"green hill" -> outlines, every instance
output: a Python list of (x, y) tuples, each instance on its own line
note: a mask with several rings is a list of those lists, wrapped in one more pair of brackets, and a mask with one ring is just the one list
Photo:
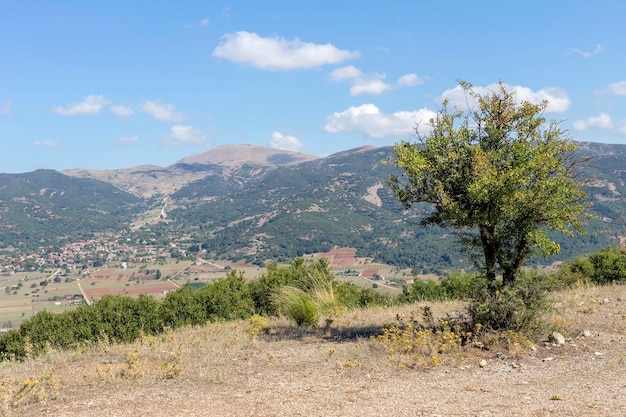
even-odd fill
[(33, 245), (65, 238), (74, 239), (105, 231), (113, 231), (123, 228), (131, 218), (143, 208), (143, 201), (109, 184), (96, 180), (72, 178), (53, 170), (38, 170), (33, 172), (21, 174), (0, 174), (0, 244), (4, 247), (10, 246)]

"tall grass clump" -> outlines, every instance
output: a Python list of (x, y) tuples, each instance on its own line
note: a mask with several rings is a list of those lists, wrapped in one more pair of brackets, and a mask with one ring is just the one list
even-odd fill
[(332, 316), (338, 314), (345, 308), (335, 295), (334, 287), (333, 276), (322, 271), (316, 270), (309, 270), (305, 278), (296, 283), (300, 286), (292, 286), (288, 285), (277, 288), (273, 297), (273, 302), (277, 312), (281, 313), (294, 320), (298, 326), (316, 326), (320, 319), (321, 315)]
[(289, 286), (283, 286), (278, 289), (275, 294), (274, 301), (278, 310), (288, 317), (294, 320), (298, 326), (316, 326), (319, 321), (320, 315), (319, 309), (310, 294), (298, 288)]

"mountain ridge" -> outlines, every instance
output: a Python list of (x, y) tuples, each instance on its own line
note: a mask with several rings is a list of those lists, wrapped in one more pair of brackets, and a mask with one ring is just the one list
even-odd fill
[[(390, 264), (413, 267), (416, 272), (439, 272), (446, 269), (471, 267), (470, 257), (457, 248), (450, 231), (416, 226), (422, 213), (430, 208), (426, 205), (419, 205), (407, 213), (384, 184), (391, 173), (399, 174), (394, 165), (385, 163), (394, 157), (393, 148), (365, 146), (322, 157), (305, 156), (299, 161), (279, 158), (285, 153), (267, 148), (243, 147), (255, 151), (252, 160), (239, 154), (238, 159), (225, 152), (211, 162), (203, 157), (185, 158), (165, 168), (150, 165), (109, 171), (73, 170), (74, 178), (52, 170), (49, 174), (65, 186), (59, 187), (44, 181), (46, 172), (37, 173), (38, 188), (23, 189), (26, 197), (19, 195), (19, 186), (5, 203), (0, 219), (18, 215), (25, 206), (16, 203), (16, 198), (27, 198), (29, 206), (43, 207), (40, 213), (49, 213), (41, 221), (62, 218), (65, 225), (81, 224), (82, 213), (59, 208), (47, 192), (41, 194), (48, 199), (34, 196), (45, 188), (72, 194), (87, 213), (91, 210), (83, 183), (71, 181), (87, 180), (113, 197), (132, 195), (133, 199), (120, 203), (121, 210), (135, 216), (139, 207), (163, 213), (161, 218), (135, 231), (155, 240), (183, 242), (190, 247), (201, 247), (211, 256), (262, 264), (268, 260), (285, 260), (308, 253), (326, 252), (336, 246), (356, 248), (362, 257), (370, 257)], [(624, 239), (626, 227), (626, 145), (582, 143), (578, 154), (594, 156), (584, 174), (592, 180), (585, 185), (597, 219), (588, 222), (588, 234), (569, 239), (559, 238), (562, 249), (561, 256), (548, 259), (548, 263), (570, 258), (582, 253), (589, 253)], [(243, 149), (238, 146), (224, 147), (222, 151)], [(122, 221), (108, 224), (122, 227), (129, 215)], [(12, 187), (8, 179), (1, 187)], [(70, 228), (67, 235), (77, 232)], [(105, 210), (107, 216), (115, 210)]]

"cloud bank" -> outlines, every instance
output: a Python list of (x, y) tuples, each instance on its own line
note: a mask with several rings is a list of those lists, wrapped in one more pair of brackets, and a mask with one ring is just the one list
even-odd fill
[[(504, 84), (508, 91), (515, 91), (518, 101), (526, 101), (536, 104), (538, 104), (544, 100), (548, 100), (547, 113), (560, 113), (566, 111), (569, 107), (571, 102), (565, 90), (554, 87), (547, 87), (538, 91), (534, 91), (529, 88), (521, 86), (513, 86)], [(466, 109), (469, 107), (475, 107), (476, 103), (468, 96), (461, 86), (456, 87), (445, 91), (439, 99), (442, 101), (447, 99), (451, 105), (455, 106), (461, 109)], [(499, 90), (499, 84), (495, 83), (487, 86), (473, 86), (475, 92), (481, 95), (486, 95), (492, 92)]]
[(233, 34), (227, 34), (223, 36), (221, 42), (213, 51), (213, 56), (233, 62), (243, 64), (248, 64), (254, 67), (269, 70), (282, 70), (305, 69), (338, 63), (348, 59), (358, 57), (359, 53), (355, 51), (340, 50), (331, 44), (317, 44), (304, 42), (299, 39), (289, 40), (279, 37), (262, 37), (254, 33), (240, 31)]
[(400, 111), (389, 114), (382, 113), (378, 107), (373, 104), (364, 104), (360, 106), (353, 106), (342, 112), (337, 112), (327, 117), (324, 131), (329, 133), (358, 132), (368, 137), (379, 139), (389, 137), (402, 138), (414, 134), (417, 127), (419, 134), (427, 134), (430, 130), (429, 121), (436, 116), (435, 112), (426, 108), (415, 111)]
[[(365, 74), (357, 68), (353, 66), (347, 66), (334, 70), (330, 75), (330, 80), (337, 82), (347, 81), (353, 83), (349, 93), (354, 96), (365, 94), (379, 95), (394, 88), (393, 86), (383, 81), (387, 75), (377, 73)], [(402, 88), (417, 85), (424, 81), (415, 74), (405, 74), (398, 79), (396, 83), (395, 88)]]

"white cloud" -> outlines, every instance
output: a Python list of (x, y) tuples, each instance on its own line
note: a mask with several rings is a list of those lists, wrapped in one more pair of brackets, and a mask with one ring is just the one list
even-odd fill
[(173, 122), (178, 122), (186, 120), (186, 118), (183, 113), (175, 110), (173, 105), (170, 104), (166, 105), (161, 104), (159, 101), (147, 101), (140, 104), (139, 106), (141, 110), (149, 114), (156, 119), (164, 121)]
[(353, 84), (349, 91), (352, 96), (357, 96), (363, 94), (369, 94), (378, 95), (392, 88), (383, 81), (386, 76), (383, 74), (363, 74), (360, 70), (353, 66), (347, 66), (335, 70), (331, 72), (330, 77), (331, 81), (349, 81)]
[(134, 114), (134, 110), (131, 108), (126, 106), (120, 105), (114, 105), (116, 106), (111, 106), (109, 110), (112, 113), (116, 116), (120, 118), (126, 118)]
[(0, 115), (8, 115), (11, 113), (12, 101), (10, 100), (8, 100), (4, 102), (0, 108)]
[(583, 58), (587, 58), (601, 53), (605, 51), (606, 49), (604, 46), (598, 43), (593, 51), (585, 51), (575, 48), (570, 48), (568, 51), (569, 54), (577, 54), (583, 57)]
[(290, 135), (285, 135), (275, 130), (272, 134), (272, 138), (270, 144), (271, 148), (289, 151), (297, 151), (303, 147), (303, 143), (298, 139), (294, 136)]
[(369, 94), (378, 95), (390, 89), (392, 87), (381, 80), (384, 79), (384, 75), (377, 75), (371, 78), (364, 78), (355, 80), (354, 85), (350, 88), (350, 92), (352, 96), (357, 96), (363, 94)]
[(131, 144), (136, 143), (139, 141), (139, 137), (136, 135), (133, 135), (129, 136), (125, 136), (121, 137), (116, 140), (116, 143), (122, 145), (127, 145)]
[[(570, 100), (565, 90), (554, 87), (549, 87), (536, 91), (534, 91), (526, 87), (505, 85), (508, 91), (515, 91), (518, 101), (526, 101), (537, 104), (544, 100), (549, 101), (545, 112), (550, 113), (558, 113), (566, 111), (569, 108)], [(440, 98), (442, 100), (447, 99), (451, 105), (464, 109), (475, 106), (475, 102), (468, 96), (461, 86), (456, 87), (445, 91)], [(499, 84), (494, 83), (485, 87), (481, 86), (473, 86), (475, 92), (481, 95), (486, 95), (492, 92), (497, 92), (499, 89)]]
[(54, 139), (46, 139), (48, 140), (38, 141), (34, 141), (33, 144), (35, 147), (50, 148), (56, 148), (60, 146), (60, 142), (58, 140)]
[(207, 18), (202, 19), (199, 23), (202, 26), (207, 26), (209, 23), (209, 19)]
[(616, 130), (618, 134), (622, 135), (626, 135), (626, 123), (624, 123), (624, 124), (617, 128)]
[(290, 40), (278, 37), (263, 38), (256, 34), (244, 31), (240, 31), (233, 34), (223, 35), (221, 43), (213, 50), (213, 56), (237, 63), (246, 63), (258, 68), (270, 70), (281, 70), (304, 69), (336, 63), (359, 56), (358, 52), (338, 49), (331, 44), (317, 44), (304, 42), (298, 39)]
[(626, 96), (626, 81), (620, 81), (610, 84), (608, 87), (608, 93), (613, 95), (620, 96)]
[(346, 66), (335, 70), (331, 72), (330, 77), (331, 81), (340, 81), (358, 78), (362, 76), (362, 72), (354, 66), (350, 65), (351, 66)]
[(584, 131), (592, 128), (607, 129), (611, 129), (613, 126), (613, 122), (611, 118), (607, 113), (601, 113), (597, 116), (588, 118), (575, 121), (573, 125), (576, 130)]
[(411, 73), (413, 74), (406, 74), (402, 76), (398, 79), (397, 84), (400, 87), (406, 87), (418, 85), (423, 83), (425, 81), (424, 80), (416, 75), (417, 74)]
[(427, 134), (430, 130), (430, 120), (437, 116), (435, 112), (425, 108), (415, 111), (401, 111), (390, 114), (381, 113), (379, 108), (373, 104), (364, 104), (357, 107), (353, 106), (342, 112), (337, 112), (327, 117), (324, 129), (326, 132), (333, 133), (356, 131), (373, 138), (396, 137), (405, 137), (414, 133), (416, 126), (420, 134)]
[(162, 141), (162, 144), (167, 145), (185, 147), (185, 146), (202, 145), (207, 143), (207, 139), (202, 130), (189, 125), (175, 125), (170, 128), (170, 133), (165, 136)]
[(58, 114), (66, 116), (81, 115), (91, 115), (98, 114), (102, 109), (111, 102), (107, 100), (101, 95), (88, 95), (81, 103), (75, 104), (71, 104), (66, 107), (54, 107), (53, 111)]
[[(363, 94), (368, 94), (379, 95), (393, 88), (392, 86), (384, 82), (386, 75), (377, 73), (369, 74), (365, 74), (352, 65), (333, 70), (330, 75), (330, 80), (338, 82), (343, 81), (350, 81), (352, 85), (350, 92), (352, 96), (357, 96)], [(396, 84), (396, 88), (400, 88), (417, 85), (424, 81), (415, 74), (405, 74), (399, 78)]]

